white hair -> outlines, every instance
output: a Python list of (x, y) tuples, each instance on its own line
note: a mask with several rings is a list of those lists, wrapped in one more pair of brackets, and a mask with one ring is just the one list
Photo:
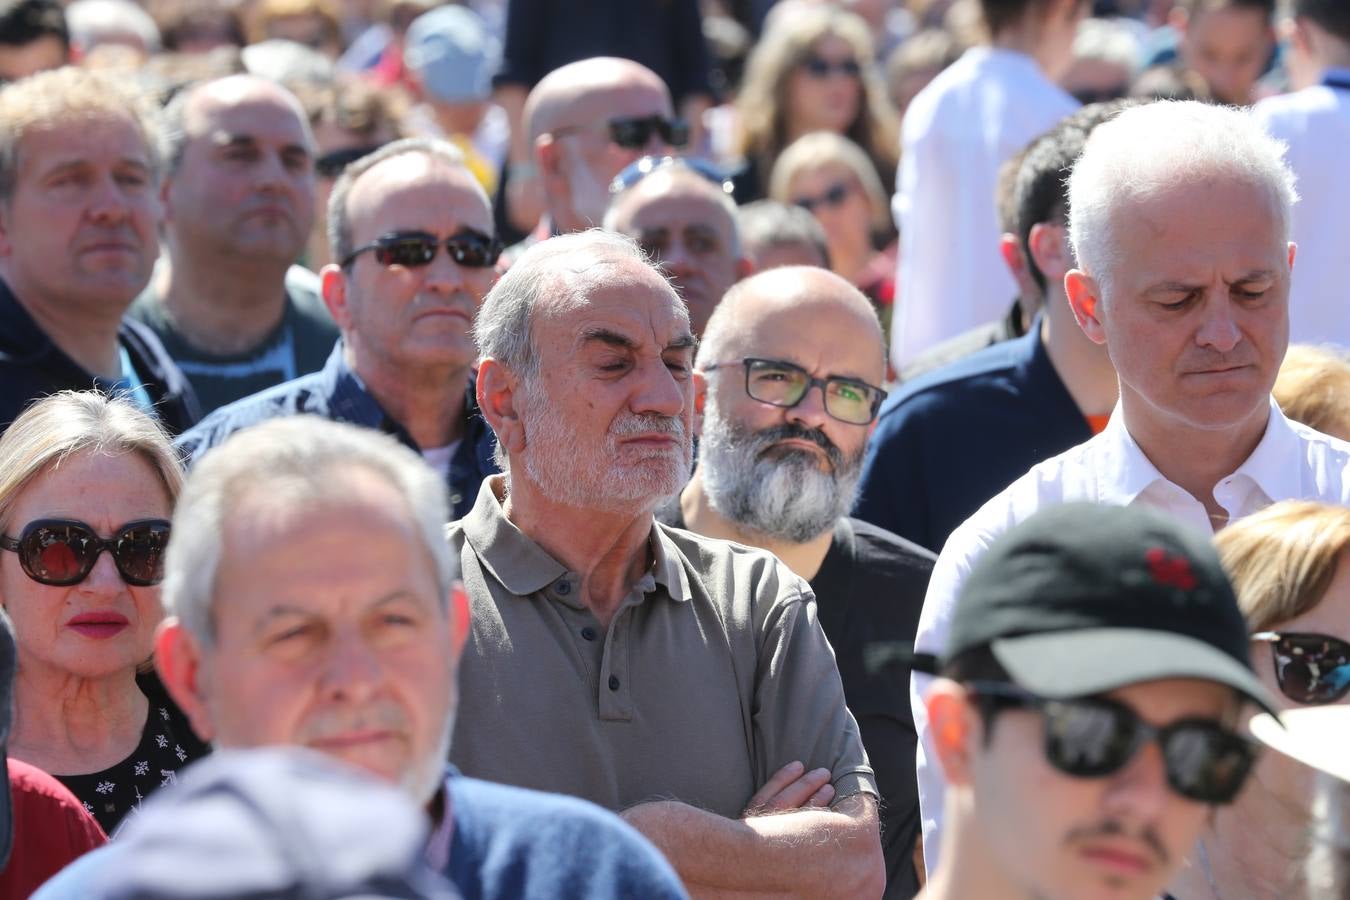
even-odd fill
[[(538, 375), (538, 355), (531, 328), (535, 310), (545, 302), (569, 306), (584, 303), (587, 294), (612, 273), (615, 264), (636, 263), (650, 270), (670, 291), (678, 315), (688, 324), (688, 311), (669, 282), (634, 241), (625, 235), (594, 229), (550, 238), (529, 248), (494, 285), (484, 299), (475, 318), (474, 335), (480, 359), (493, 358), (530, 385)], [(498, 441), (494, 456), (502, 471), (508, 471), (508, 462)]]
[(1081, 268), (1098, 281), (1104, 294), (1109, 294), (1109, 279), (1117, 264), (1111, 220), (1122, 205), (1165, 193), (1213, 174), (1223, 174), (1265, 187), (1269, 190), (1282, 233), (1288, 237), (1292, 206), (1297, 200), (1294, 174), (1284, 160), (1285, 145), (1268, 134), (1249, 111), (1189, 101), (1159, 101), (1128, 109), (1094, 128), (1069, 178), (1069, 234), (1072, 248)]
[(144, 9), (129, 0), (76, 0), (66, 8), (65, 15), (72, 45), (85, 53), (101, 43), (121, 41), (128, 38), (140, 44), (146, 54), (157, 53), (162, 45), (160, 31), (154, 20)]
[(458, 570), (443, 531), (449, 516), (446, 482), (415, 453), (392, 437), (373, 430), (310, 416), (296, 416), (268, 421), (236, 433), (193, 468), (179, 498), (173, 518), (173, 535), (166, 553), (162, 597), (165, 606), (204, 647), (214, 644), (213, 597), (226, 523), (240, 497), (251, 489), (283, 494), (287, 506), (310, 503), (322, 504), (342, 495), (333, 482), (337, 471), (357, 469), (371, 472), (387, 481), (404, 499), (436, 569), (442, 603), (446, 603)]

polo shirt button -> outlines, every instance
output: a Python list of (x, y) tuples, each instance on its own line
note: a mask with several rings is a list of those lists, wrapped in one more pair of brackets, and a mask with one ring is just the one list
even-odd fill
[(617, 676), (612, 676), (609, 677), (608, 685), (611, 691), (617, 691), (620, 686), (620, 682)]
[(588, 641), (593, 641), (597, 638), (597, 633), (595, 629), (589, 626), (587, 626), (582, 628), (580, 633), (583, 638)]
[(571, 585), (569, 581), (565, 580), (561, 580), (556, 584), (555, 591), (560, 595), (567, 596), (571, 590)]

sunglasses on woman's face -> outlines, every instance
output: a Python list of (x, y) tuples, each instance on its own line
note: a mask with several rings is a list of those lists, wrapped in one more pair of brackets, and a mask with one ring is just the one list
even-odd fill
[(440, 246), (444, 246), (456, 265), (472, 268), (488, 268), (494, 266), (502, 250), (495, 238), (470, 229), (466, 229), (442, 241), (432, 234), (418, 231), (391, 232), (381, 236), (372, 242), (354, 249), (341, 263), (342, 268), (349, 268), (362, 253), (373, 251), (377, 263), (387, 267), (396, 265), (408, 268), (416, 268), (429, 265), (437, 255)]
[(861, 65), (855, 60), (849, 59), (833, 61), (813, 55), (805, 58), (801, 63), (802, 69), (810, 76), (817, 79), (824, 79), (835, 73), (855, 78), (861, 74)]
[(818, 208), (835, 208), (841, 206), (848, 198), (850, 191), (850, 185), (846, 182), (842, 181), (831, 185), (822, 195), (815, 197), (801, 197), (794, 200), (794, 204), (805, 209), (809, 212), (813, 212)]
[(1184, 718), (1159, 727), (1143, 721), (1131, 707), (1104, 697), (1056, 700), (1039, 697), (1011, 683), (975, 682), (967, 685), (968, 690), (981, 700), (987, 722), (994, 712), (1006, 707), (1035, 709), (1043, 715), (1045, 733), (1044, 752), (1049, 764), (1066, 775), (1083, 778), (1103, 778), (1123, 769), (1145, 744), (1155, 742), (1160, 746), (1168, 784), (1174, 792), (1192, 801), (1214, 805), (1230, 803), (1243, 786), (1258, 753), (1253, 743), (1212, 718)]
[(159, 519), (140, 520), (124, 524), (112, 538), (103, 538), (88, 524), (76, 520), (38, 519), (25, 526), (18, 539), (0, 534), (0, 549), (17, 553), (21, 569), (33, 580), (48, 586), (69, 586), (83, 581), (93, 569), (100, 555), (106, 550), (112, 554), (116, 567), (127, 584), (141, 586), (157, 584), (163, 579), (163, 558), (170, 534), (170, 522)]
[(1252, 635), (1252, 640), (1270, 643), (1277, 684), (1284, 695), (1297, 703), (1311, 705), (1322, 705), (1336, 702), (1350, 693), (1350, 643), (1342, 639), (1319, 633), (1261, 632)]

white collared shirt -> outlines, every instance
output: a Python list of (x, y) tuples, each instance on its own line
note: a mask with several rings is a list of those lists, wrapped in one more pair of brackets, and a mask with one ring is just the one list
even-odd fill
[(916, 96), (904, 114), (901, 157), (892, 209), (901, 239), (891, 357), (897, 371), (902, 371), (924, 350), (975, 327), (1001, 318), (1018, 290), (999, 253), (999, 229), (995, 194), (999, 166), (1078, 107), (1077, 101), (1048, 79), (1029, 55), (995, 48), (977, 47), (969, 50)]
[[(1138, 503), (1158, 508), (1208, 534), (1212, 531), (1206, 507), (1183, 489), (1166, 479), (1146, 456), (1128, 432), (1119, 404), (1102, 434), (1036, 466), (980, 508), (949, 537), (933, 570), (916, 634), (915, 652), (940, 654), (944, 650), (959, 589), (975, 563), (997, 537), (1043, 508), (1074, 501), (1126, 506)], [(1272, 400), (1266, 432), (1254, 451), (1238, 469), (1215, 485), (1213, 496), (1234, 521), (1279, 500), (1302, 499), (1350, 506), (1350, 444), (1286, 419)], [(918, 738), (917, 767), (925, 861), (931, 873), (938, 858), (945, 783), (931, 744), (923, 698), (931, 677), (917, 673), (912, 678), (911, 701)]]
[(1293, 207), (1291, 238), (1298, 246), (1292, 277), (1290, 300), (1290, 340), (1306, 343), (1334, 343), (1350, 349), (1350, 316), (1344, 295), (1350, 279), (1350, 254), (1346, 254), (1346, 237), (1350, 224), (1350, 179), (1346, 174), (1345, 149), (1350, 146), (1350, 70), (1333, 70), (1327, 73), (1328, 79), (1347, 86), (1334, 88), (1324, 84), (1260, 101), (1253, 112), (1270, 133), (1288, 144), (1286, 159), (1297, 176), (1300, 201)]

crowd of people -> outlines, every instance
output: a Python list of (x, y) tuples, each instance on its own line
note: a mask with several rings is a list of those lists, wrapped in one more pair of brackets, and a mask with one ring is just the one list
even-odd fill
[(1337, 296), (1350, 277), (1342, 221), (1350, 192), (1336, 148), (1350, 142), (1350, 4), (1339, 0), (167, 0), (0, 0), (0, 739), (9, 779), (0, 801), (0, 897), (836, 898), (1214, 900), (1350, 900), (1350, 402), (1350, 316)]

